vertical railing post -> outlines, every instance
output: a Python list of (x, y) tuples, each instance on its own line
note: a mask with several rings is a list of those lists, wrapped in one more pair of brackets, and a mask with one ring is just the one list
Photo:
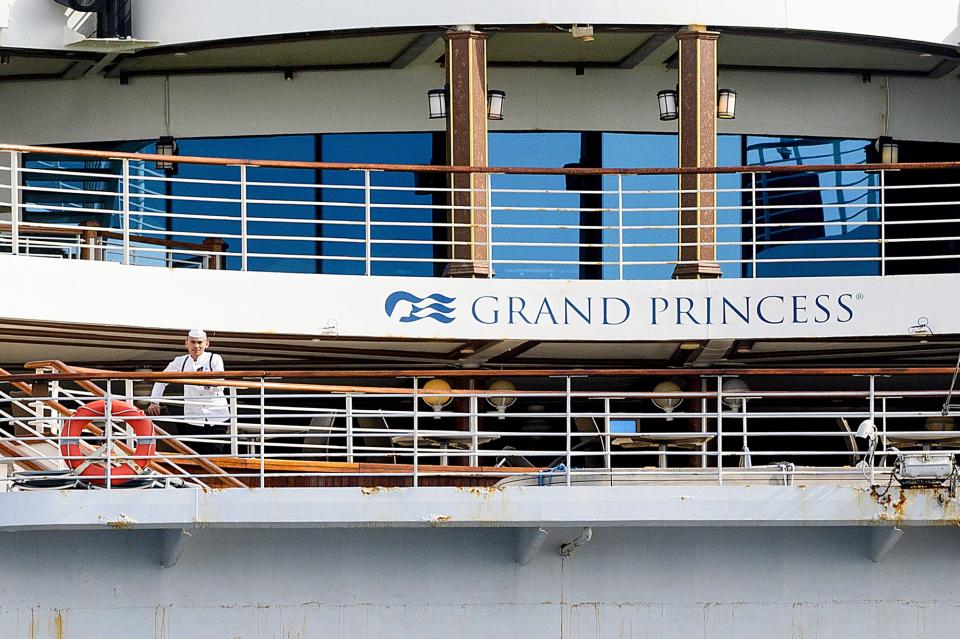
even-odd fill
[(122, 160), (122, 264), (127, 265), (130, 263), (130, 170), (129, 159)]
[[(874, 428), (876, 428), (875, 411), (875, 389), (876, 375), (869, 375), (869, 420), (874, 424)], [(875, 479), (875, 465), (871, 458), (869, 471), (870, 475), (870, 482), (873, 486)]]
[(105, 486), (109, 491), (112, 487), (111, 474), (112, 443), (112, 429), (111, 425), (112, 413), (112, 380), (108, 379), (106, 385), (104, 411), (104, 432), (106, 451), (104, 464), (105, 472)]
[(623, 178), (622, 174), (617, 174), (617, 181), (618, 203), (617, 207), (618, 213), (618, 280), (624, 280), (624, 250), (623, 243), (624, 239), (623, 226), (623, 186), (622, 182)]
[(260, 448), (259, 471), (259, 484), (261, 488), (265, 487), (265, 378), (261, 377), (260, 382)]
[(486, 200), (485, 204), (486, 210), (486, 231), (487, 259), (491, 276), (495, 271), (493, 263), (492, 242), (493, 227), (492, 220), (492, 173), (485, 173), (485, 182)]
[(239, 434), (237, 388), (233, 387), (229, 387), (228, 391), (229, 397), (230, 425), (230, 448), (231, 456), (235, 457), (239, 456), (239, 445), (238, 436)]
[(368, 276), (372, 274), (371, 262), (372, 252), (372, 238), (371, 225), (372, 221), (371, 208), (371, 179), (370, 170), (364, 168), (363, 172), (364, 178), (364, 249), (365, 253), (364, 266), (364, 274)]
[(570, 486), (572, 482), (571, 472), (572, 458), (572, 420), (571, 416), (572, 406), (572, 399), (571, 395), (572, 385), (572, 380), (570, 376), (566, 376), (565, 381), (566, 434), (566, 485)]
[(885, 276), (886, 239), (885, 216), (885, 170), (880, 170), (880, 195), (879, 212), (880, 234), (880, 275)]
[(723, 417), (722, 384), (723, 376), (717, 376), (716, 381), (717, 385), (716, 402), (717, 436), (717, 469), (718, 485), (723, 485)]
[(345, 432), (346, 442), (347, 462), (354, 463), (354, 438), (353, 407), (353, 395), (348, 393), (345, 398)]
[(10, 186), (11, 230), (11, 254), (16, 256), (19, 252), (19, 230), (21, 203), (20, 174), (20, 163), (21, 157), (19, 152), (14, 151), (10, 151)]
[(751, 173), (751, 259), (752, 263), (751, 274), (751, 278), (757, 278), (757, 205), (756, 182), (756, 173)]
[(241, 271), (248, 271), (248, 223), (247, 219), (248, 213), (247, 190), (247, 165), (240, 164), (240, 212), (241, 234)]
[[(707, 399), (706, 394), (708, 386), (707, 378), (701, 376), (700, 381), (700, 390), (702, 394), (700, 399), (701, 425), (701, 432), (706, 433), (708, 429), (707, 406)], [(707, 441), (701, 444), (701, 468), (708, 468), (707, 449)]]
[(418, 443), (419, 439), (418, 435), (419, 427), (419, 406), (418, 377), (413, 377), (413, 391), (412, 395), (413, 407), (413, 487), (419, 487), (419, 452)]
[(605, 467), (612, 475), (612, 459), (611, 446), (610, 423), (610, 417), (611, 410), (610, 397), (604, 397), (604, 417), (603, 421), (604, 435), (604, 447)]
[[(475, 395), (471, 395), (468, 400), (469, 412), (470, 412), (468, 420), (471, 437), (471, 443), (470, 466), (479, 466), (479, 427), (478, 404), (478, 397)], [(476, 391), (471, 381), (471, 391)]]

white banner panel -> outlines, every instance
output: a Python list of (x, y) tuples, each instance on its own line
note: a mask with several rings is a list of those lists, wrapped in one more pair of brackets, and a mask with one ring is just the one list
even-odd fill
[[(0, 261), (6, 281), (2, 318), (180, 329), (198, 326), (214, 331), (318, 335), (335, 331), (339, 336), (473, 339), (606, 340), (702, 340), (714, 338), (827, 338), (910, 334), (912, 326), (926, 323), (934, 334), (960, 333), (960, 302), (947, 292), (960, 289), (960, 275), (705, 280), (701, 281), (555, 281), (372, 277), (227, 272), (121, 266), (117, 264), (3, 256)], [(67, 298), (63, 291), (78, 291)]]

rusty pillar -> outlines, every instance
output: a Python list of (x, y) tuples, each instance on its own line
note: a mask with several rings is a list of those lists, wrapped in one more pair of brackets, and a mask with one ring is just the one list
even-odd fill
[[(680, 30), (676, 36), (679, 46), (679, 167), (716, 167), (716, 110), (717, 90), (716, 49), (719, 33), (711, 31), (700, 25), (693, 25)], [(680, 176), (680, 238), (679, 261), (672, 276), (676, 279), (704, 279), (721, 277), (720, 265), (716, 262), (716, 182), (714, 174), (690, 174)]]
[[(485, 34), (470, 30), (458, 30), (445, 33), (448, 101), (447, 134), (447, 153), (449, 165), (457, 166), (487, 166), (487, 108)], [(462, 174), (451, 174), (451, 238), (453, 242), (451, 253), (452, 260), (445, 269), (444, 277), (490, 277), (492, 273), (488, 251), (488, 218), (486, 184), (486, 174)]]

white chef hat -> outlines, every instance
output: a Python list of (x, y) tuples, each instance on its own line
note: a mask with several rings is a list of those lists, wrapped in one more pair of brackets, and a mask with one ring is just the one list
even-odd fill
[(207, 340), (207, 335), (205, 331), (201, 329), (191, 329), (188, 333), (188, 338), (191, 338), (201, 340)]

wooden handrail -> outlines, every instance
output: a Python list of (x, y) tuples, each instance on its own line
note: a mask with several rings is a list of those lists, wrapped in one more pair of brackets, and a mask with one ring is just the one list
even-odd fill
[[(168, 248), (178, 248), (186, 250), (204, 251), (204, 243), (194, 243), (137, 235), (131, 235), (128, 239), (132, 242), (150, 244), (161, 246)], [(112, 231), (105, 230), (98, 231), (98, 235), (112, 239), (123, 239), (123, 234)]]
[[(17, 224), (19, 232), (35, 232), (50, 235), (79, 236), (88, 229), (84, 227), (72, 227), (68, 228), (60, 227), (53, 227), (27, 223)], [(11, 231), (13, 227), (12, 223), (6, 222), (0, 222), (0, 231)]]
[(265, 160), (233, 158), (216, 158), (192, 156), (173, 156), (113, 151), (101, 151), (12, 144), (0, 144), (0, 151), (7, 151), (113, 160), (128, 160), (226, 166), (246, 166), (267, 168), (300, 169), (359, 170), (430, 173), (517, 174), (552, 175), (661, 175), (720, 174), (764, 172), (769, 173), (785, 172), (862, 171), (888, 169), (907, 170), (960, 169), (960, 162), (907, 163), (887, 164), (861, 164), (778, 166), (681, 167), (659, 168), (571, 168), (458, 166), (346, 163)]
[[(202, 457), (196, 457), (197, 461), (204, 469), (213, 474), (223, 476), (216, 478), (236, 487), (246, 487), (246, 485), (234, 478), (216, 464)], [(159, 436), (169, 438), (164, 440), (180, 454), (194, 456), (199, 454), (175, 438), (170, 438), (169, 434), (161, 428), (154, 424), (154, 429)], [(99, 397), (105, 397), (105, 392), (93, 383), (85, 380), (75, 380), (78, 385)], [(77, 374), (77, 371), (68, 365), (58, 360), (50, 360), (44, 364), (68, 374)], [(129, 455), (134, 452), (118, 441), (118, 445)], [(148, 466), (153, 469), (155, 462), (151, 462)], [(94, 434), (102, 435), (102, 431)], [(163, 474), (171, 474), (166, 470)], [(90, 425), (91, 430), (96, 429)]]
[[(37, 398), (32, 401), (39, 401), (52, 408), (63, 417), (68, 417), (73, 415), (73, 411), (57, 401), (49, 398)], [(151, 461), (147, 465), (148, 468), (160, 474), (169, 475), (174, 474), (169, 469), (155, 461)], [(21, 382), (9, 382), (14, 387), (28, 395), (32, 395), (33, 390), (31, 385)], [(121, 441), (116, 441), (115, 444), (123, 453), (133, 456), (136, 452)], [(87, 427), (95, 437), (102, 437), (104, 434), (103, 430), (91, 423)], [(90, 384), (92, 388), (86, 387), (90, 390), (102, 396), (103, 391), (94, 385)], [(0, 375), (9, 374), (4, 369), (0, 368)], [(161, 429), (157, 428), (158, 433), (165, 435)], [(0, 382), (5, 381), (0, 378)], [(41, 467), (40, 470), (46, 470)]]
[[(356, 462), (309, 461), (285, 459), (265, 459), (262, 464), (265, 470), (274, 472), (333, 473), (413, 473), (413, 464), (399, 464)], [(511, 474), (536, 473), (546, 469), (542, 467), (450, 466), (427, 464), (418, 464), (418, 471), (422, 473), (478, 474), (498, 473)], [(217, 463), (227, 467), (249, 470), (259, 470), (262, 461), (255, 458), (223, 457), (214, 457)], [(184, 459), (177, 462), (186, 465), (192, 464), (195, 460)]]
[[(174, 377), (196, 384), (203, 379), (280, 378), (292, 379), (339, 378), (381, 379), (418, 377), (424, 379), (435, 377), (450, 378), (509, 378), (566, 376), (593, 377), (694, 377), (726, 375), (749, 376), (822, 376), (889, 375), (952, 375), (954, 367), (847, 367), (843, 368), (708, 368), (588, 369), (540, 369), (506, 370), (474, 369), (409, 369), (380, 371), (366, 370), (242, 370), (208, 373), (124, 372), (85, 368), (75, 368), (76, 374), (23, 374), (0, 376), (0, 381), (103, 379), (138, 379), (164, 381)], [(25, 363), (25, 368), (54, 368), (55, 360), (44, 360)], [(383, 387), (352, 387), (369, 388), (381, 392), (388, 390)], [(408, 394), (413, 388), (399, 389)]]

